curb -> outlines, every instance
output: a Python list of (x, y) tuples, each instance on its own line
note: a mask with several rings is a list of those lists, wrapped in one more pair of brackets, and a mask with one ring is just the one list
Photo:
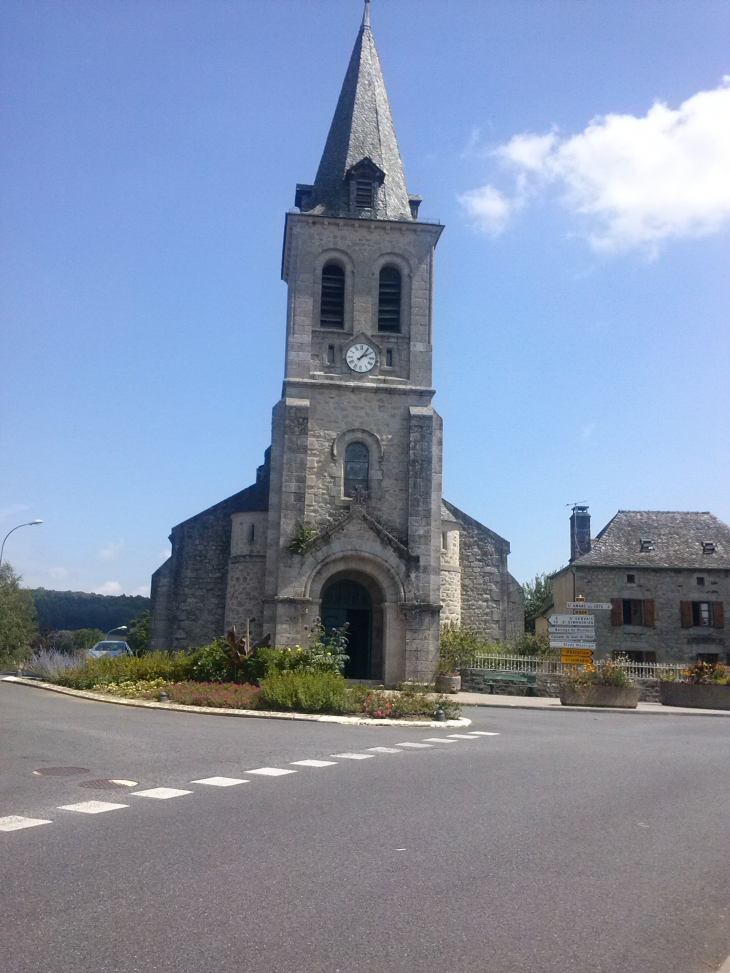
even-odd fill
[[(730, 718), (730, 711), (664, 706), (657, 704), (660, 708), (654, 709), (638, 709), (611, 707), (603, 707), (573, 706), (549, 704), (545, 705), (528, 705), (521, 703), (496, 703), (492, 702), (458, 699), (459, 694), (455, 694), (457, 702), (464, 707), (473, 707), (510, 710), (515, 709), (534, 712), (573, 712), (606, 713), (651, 716), (692, 716)], [(730, 973), (730, 964), (727, 971), (723, 969), (720, 973)]]
[(377, 720), (365, 717), (356, 717), (243, 710), (217, 707), (193, 706), (180, 704), (131, 699), (62, 687), (35, 679), (13, 676), (4, 676), (0, 681), (14, 683), (99, 702), (136, 707), (170, 711), (219, 716), (331, 723), (359, 726), (422, 727), (428, 728), (463, 727), (471, 725), (472, 721), (466, 718), (442, 721), (415, 721), (388, 719)]

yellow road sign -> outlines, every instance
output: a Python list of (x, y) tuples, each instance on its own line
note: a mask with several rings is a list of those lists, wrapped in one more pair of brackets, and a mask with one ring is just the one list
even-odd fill
[(569, 664), (588, 664), (592, 662), (593, 658), (593, 654), (592, 650), (586, 649), (563, 649), (561, 652), (561, 662)]

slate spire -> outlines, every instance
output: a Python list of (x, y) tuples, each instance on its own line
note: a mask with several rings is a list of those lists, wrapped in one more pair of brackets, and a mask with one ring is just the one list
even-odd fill
[(370, 3), (366, 0), (363, 19), (350, 60), (313, 187), (298, 187), (297, 203), (302, 209), (325, 215), (355, 216), (369, 219), (412, 220), (417, 210), (416, 198), (410, 203), (381, 68), (370, 25)]

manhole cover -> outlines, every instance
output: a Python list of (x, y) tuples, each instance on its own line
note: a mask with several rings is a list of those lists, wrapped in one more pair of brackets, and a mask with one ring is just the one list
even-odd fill
[(88, 768), (74, 767), (58, 767), (54, 768), (44, 768), (33, 771), (34, 775), (51, 776), (72, 776), (85, 774), (89, 772)]
[(102, 780), (89, 780), (80, 782), (79, 786), (92, 789), (116, 789), (137, 786), (138, 782), (129, 780), (115, 779), (106, 779)]

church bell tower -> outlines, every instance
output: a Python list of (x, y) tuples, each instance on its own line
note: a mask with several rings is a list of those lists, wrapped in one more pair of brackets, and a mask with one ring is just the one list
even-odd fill
[(277, 645), (304, 643), (313, 618), (321, 616), (327, 628), (349, 622), (350, 676), (386, 681), (431, 678), (438, 653), (440, 600), (442, 432), (440, 418), (432, 407), (432, 303), (434, 250), (443, 227), (418, 220), (419, 197), (408, 193), (366, 1), (365, 10), (314, 183), (296, 186), (295, 211), (286, 215), (282, 275), (288, 289), (285, 375), (282, 396), (273, 413), (264, 592), (263, 628)]

